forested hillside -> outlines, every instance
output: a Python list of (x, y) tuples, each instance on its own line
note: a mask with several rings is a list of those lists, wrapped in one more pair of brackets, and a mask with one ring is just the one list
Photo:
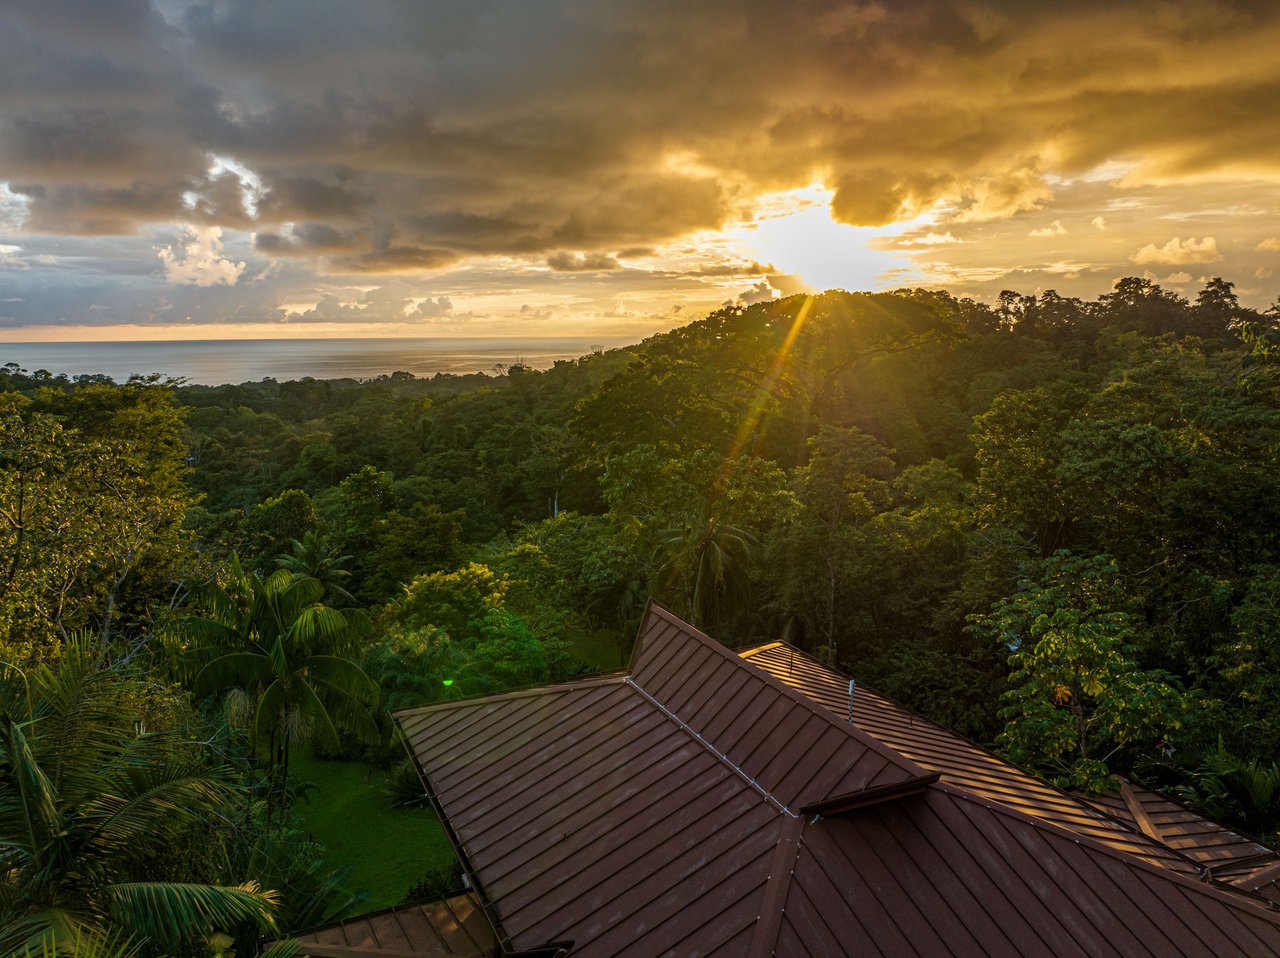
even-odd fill
[[(1280, 303), (1263, 314), (1240, 307), (1230, 283), (1213, 279), (1193, 302), (1132, 277), (1095, 301), (1005, 293), (995, 308), (935, 291), (799, 296), (720, 312), (644, 343), (536, 371), (517, 364), (494, 376), (249, 383), (211, 388), (152, 381), (69, 380), (7, 367), (0, 377), (0, 641), (5, 667), (0, 773), (6, 779), (0, 882), (6, 952), (74, 915), (87, 934), (131, 933), (168, 953), (201, 953), (207, 932), (296, 929), (351, 907), (350, 896), (298, 822), (297, 749), (395, 766), (389, 710), (620, 667), (649, 595), (731, 646), (784, 637), (896, 699), (1069, 787), (1101, 791), (1123, 772), (1260, 837), (1280, 831), (1280, 419)], [(70, 841), (93, 818), (136, 831)], [(408, 801), (419, 785), (402, 767), (389, 790)], [(100, 811), (84, 810), (85, 794), (113, 795)], [(165, 891), (131, 892), (143, 871)]]

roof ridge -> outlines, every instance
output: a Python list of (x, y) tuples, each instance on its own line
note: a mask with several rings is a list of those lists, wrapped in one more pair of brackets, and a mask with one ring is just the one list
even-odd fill
[(805, 823), (803, 818), (795, 818), (785, 822), (780, 832), (778, 842), (770, 861), (770, 869), (759, 906), (759, 914), (747, 952), (748, 958), (771, 958), (775, 953), (786, 902), (794, 875), (795, 863), (802, 845)]
[(651, 616), (656, 615), (672, 626), (685, 632), (715, 654), (737, 667), (745, 667), (769, 687), (833, 727), (841, 730), (845, 735), (869, 749), (910, 777), (928, 776), (930, 770), (852, 723), (842, 721), (827, 708), (751, 662), (734, 650), (712, 638), (680, 618), (670, 610), (651, 599), (642, 622), (634, 648), (627, 680), (640, 689), (641, 685), (632, 678), (644, 654), (643, 642)]

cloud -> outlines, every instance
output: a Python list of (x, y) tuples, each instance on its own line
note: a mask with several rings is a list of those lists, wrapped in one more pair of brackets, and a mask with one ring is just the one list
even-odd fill
[(588, 272), (611, 271), (621, 269), (621, 265), (614, 256), (601, 253), (582, 253), (556, 252), (547, 258), (547, 264), (554, 272)]
[[(695, 229), (716, 228), (740, 198), (828, 178), (841, 220), (869, 226), (941, 206), (962, 222), (988, 222), (1045, 206), (1062, 180), (1104, 168), (1147, 183), (1247, 169), (1280, 175), (1280, 128), (1260, 121), (1240, 135), (1240, 112), (1266, 116), (1274, 99), (1273, 51), (1280, 40), (1280, 12), (1233, 3), (1177, 4), (1178, 16), (1151, 16), (1137, 3), (1077, 6), (1004, 0), (963, 7), (937, 0), (832, 5), (820, 1), (684, 4), (622, 0), (593, 11), (572, 4), (549, 9), (377, 2), (315, 16), (310, 0), (206, 0), (134, 5), (114, 22), (89, 0), (50, 0), (9, 11), (0, 55), (24, 84), (0, 106), (0, 177), (25, 198), (34, 229), (87, 234), (123, 233), (178, 218), (275, 235), (288, 223), (324, 224), (355, 242), (353, 268), (399, 270), (425, 256), (379, 255), (379, 234), (396, 237), (387, 247), (446, 255), (553, 254), (561, 248), (650, 248)], [(302, 243), (271, 254), (328, 255)]]
[(1258, 251), (1265, 251), (1280, 252), (1280, 238), (1273, 237), (1262, 240), (1255, 248)]
[(405, 316), (410, 319), (436, 319), (448, 317), (453, 314), (453, 305), (449, 297), (441, 296), (433, 300), (429, 297), (417, 302)]
[(1027, 234), (1032, 237), (1051, 237), (1064, 235), (1067, 231), (1062, 225), (1060, 220), (1054, 220), (1049, 226), (1033, 229)]
[[(369, 285), (417, 281), (400, 302), (503, 296), (511, 313), (556, 291), (581, 297), (581, 315), (604, 315), (603, 301), (641, 291), (637, 314), (664, 315), (673, 301), (713, 307), (774, 268), (712, 275), (733, 259), (707, 237), (750, 216), (764, 196), (824, 184), (839, 221), (870, 226), (921, 216), (904, 239), (882, 238), (883, 248), (909, 251), (920, 271), (973, 287), (1009, 274), (1035, 288), (1047, 269), (1027, 260), (1025, 217), (1080, 225), (1053, 243), (1055, 259), (1107, 264), (1108, 276), (1135, 263), (1185, 265), (1211, 253), (1148, 244), (1157, 216), (1251, 206), (1261, 216), (1280, 216), (1280, 125), (1275, 120), (1280, 7), (1227, 0), (1169, 0), (1156, 11), (1136, 0), (1068, 5), (1040, 0), (874, 0), (683, 4), (662, 0), (536, 5), (505, 2), (335, 4), (316, 17), (313, 0), (47, 1), (6, 5), (0, 55), (9, 82), (0, 101), (0, 243), (22, 246), (25, 317), (95, 321), (87, 306), (110, 298), (118, 315), (212, 318), (263, 317), (336, 291), (338, 305), (358, 303)], [(1197, 219), (1192, 243), (1212, 236), (1243, 276), (1273, 251), (1218, 214)], [(222, 233), (224, 251), (165, 235), (173, 222)], [(68, 242), (98, 237), (118, 246), (93, 245), (93, 266), (67, 253)]]
[(156, 253), (162, 264), (166, 281), (176, 285), (191, 285), (203, 287), (219, 285), (234, 286), (247, 267), (246, 261), (233, 262), (223, 255), (222, 229), (218, 227), (185, 227), (182, 231), (179, 243), (159, 248)]
[(724, 306), (746, 306), (775, 299), (779, 297), (779, 291), (772, 286), (769, 280), (763, 280), (748, 289), (741, 292), (733, 299), (725, 301)]
[(27, 198), (10, 190), (7, 183), (0, 182), (0, 232), (15, 231), (19, 230), (27, 217)]
[(519, 315), (522, 320), (537, 321), (545, 321), (554, 318), (555, 314), (552, 310), (536, 307), (527, 303), (520, 306)]
[(922, 236), (912, 237), (899, 240), (896, 245), (903, 247), (914, 246), (939, 246), (964, 243), (962, 239), (955, 237), (951, 231), (940, 233), (931, 230)]
[(1131, 260), (1138, 264), (1165, 264), (1178, 265), (1217, 262), (1224, 259), (1219, 251), (1214, 237), (1210, 236), (1199, 240), (1189, 237), (1185, 241), (1177, 237), (1170, 239), (1162, 248), (1152, 244), (1145, 245), (1132, 255)]

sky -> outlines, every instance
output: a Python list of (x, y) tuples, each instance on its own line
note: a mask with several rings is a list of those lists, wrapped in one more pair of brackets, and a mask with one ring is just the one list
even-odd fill
[(0, 6), (0, 341), (363, 336), (643, 336), (693, 320), (716, 308), (814, 290), (926, 286), (993, 301), (1003, 289), (1097, 298), (1122, 276), (1145, 276), (1191, 299), (1211, 276), (1228, 278), (1245, 304), (1267, 307), (1280, 290), (1280, 2), (1208, 0), (975, 0), (971, 2), (787, 0), (465, 0), (5, 0)]

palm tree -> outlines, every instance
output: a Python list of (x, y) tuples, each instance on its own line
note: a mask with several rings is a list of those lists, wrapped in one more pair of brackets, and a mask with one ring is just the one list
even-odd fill
[(666, 556), (659, 568), (658, 582), (662, 587), (680, 589), (682, 612), (689, 616), (692, 623), (701, 627), (713, 622), (727, 606), (743, 599), (748, 591), (748, 571), (758, 540), (746, 530), (721, 520), (706, 510), (696, 521), (683, 527), (659, 531), (659, 556)]
[(292, 744), (300, 737), (334, 749), (339, 747), (340, 727), (350, 729), (366, 741), (377, 739), (377, 727), (368, 710), (378, 702), (379, 688), (345, 652), (350, 651), (361, 628), (352, 617), (323, 604), (324, 585), (317, 579), (280, 570), (265, 579), (243, 569), (234, 556), (228, 568), (227, 585), (212, 584), (203, 594), (208, 616), (186, 618), (184, 631), (196, 644), (190, 653), (199, 667), (193, 685), (198, 696), (239, 688), (253, 703), (250, 727), (255, 744), (266, 745), (270, 771), (281, 770), (286, 781)]
[(344, 566), (353, 557), (339, 554), (340, 550), (330, 546), (325, 537), (313, 530), (307, 530), (302, 540), (291, 540), (291, 553), (276, 560), (277, 566), (290, 572), (294, 579), (312, 578), (322, 582), (326, 599), (334, 600), (333, 605), (354, 606), (355, 599), (342, 583), (352, 575)]
[(0, 953), (65, 954), (69, 953), (128, 954), (130, 939), (163, 948), (249, 923), (264, 931), (274, 927), (275, 894), (248, 883), (235, 887), (164, 881), (153, 873), (166, 848), (212, 816), (224, 816), (243, 798), (239, 790), (175, 734), (138, 731), (150, 686), (126, 665), (102, 665), (95, 645), (85, 637), (72, 637), (58, 660), (23, 675), (23, 683), (8, 683), (0, 700)]

